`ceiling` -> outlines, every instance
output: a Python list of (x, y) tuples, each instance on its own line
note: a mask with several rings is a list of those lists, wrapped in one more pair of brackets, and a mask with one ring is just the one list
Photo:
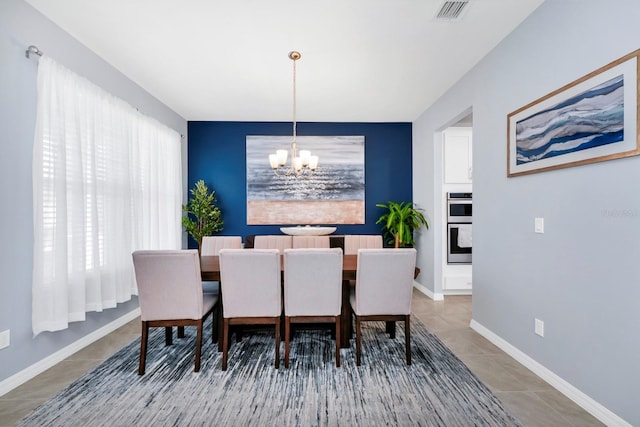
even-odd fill
[(297, 63), (297, 120), (323, 122), (412, 122), (545, 0), (470, 0), (458, 20), (436, 20), (436, 16), (444, 0), (162, 0), (25, 0), (31, 5), (154, 96), (189, 121), (292, 121), (293, 66), (287, 52), (295, 49), (303, 55)]

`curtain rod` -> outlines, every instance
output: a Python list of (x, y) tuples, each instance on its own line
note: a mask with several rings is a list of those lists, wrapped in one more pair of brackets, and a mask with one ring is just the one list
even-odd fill
[[(30, 54), (34, 54), (40, 56), (44, 55), (43, 54), (43, 53), (37, 46), (33, 45), (29, 45), (25, 52), (25, 54), (26, 58), (30, 58)], [(183, 139), (186, 137), (182, 134), (180, 134), (181, 139)], [(135, 108), (137, 112), (140, 109), (136, 108)]]
[(30, 54), (35, 54), (42, 57), (43, 53), (39, 48), (34, 45), (30, 45), (25, 52), (25, 54), (26, 58), (30, 58)]

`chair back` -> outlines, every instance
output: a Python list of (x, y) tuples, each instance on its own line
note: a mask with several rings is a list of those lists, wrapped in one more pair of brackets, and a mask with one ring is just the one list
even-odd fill
[(220, 279), (223, 304), (223, 314), (224, 318), (241, 317), (273, 317), (280, 316), (282, 311), (281, 294), (281, 277), (280, 252), (276, 249), (255, 249), (251, 250), (239, 249), (221, 249), (219, 253), (220, 261)]
[(292, 248), (330, 248), (330, 240), (329, 236), (292, 236)]
[(213, 256), (219, 255), (219, 251), (224, 248), (237, 249), (242, 249), (242, 238), (239, 236), (204, 236), (202, 240), (201, 251), (201, 255), (206, 256), (214, 255)]
[(371, 248), (379, 249), (383, 248), (383, 240), (381, 235), (345, 235), (344, 240), (344, 253), (348, 255), (354, 255), (358, 253), (358, 249), (373, 249)]
[(410, 314), (414, 273), (416, 261), (416, 250), (412, 248), (402, 248), (400, 249), (362, 249), (358, 250), (354, 311), (359, 315), (403, 315)]
[(186, 319), (201, 319), (203, 315), (203, 295), (200, 266), (198, 251), (194, 250), (143, 250), (133, 252), (133, 259), (135, 274), (138, 290), (138, 296), (142, 321)]
[(321, 248), (308, 248), (306, 249), (288, 249), (284, 251), (284, 294), (285, 316), (336, 316), (341, 313), (342, 291), (342, 250), (338, 248), (327, 249)]
[(256, 235), (254, 241), (254, 249), (278, 249), (282, 255), (284, 249), (291, 248), (292, 246), (292, 236), (286, 235)]

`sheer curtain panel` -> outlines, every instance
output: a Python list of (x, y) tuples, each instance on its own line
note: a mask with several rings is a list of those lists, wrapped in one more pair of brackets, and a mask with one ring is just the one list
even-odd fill
[(43, 331), (54, 331), (67, 328), (69, 322), (85, 320), (85, 312), (111, 308), (137, 294), (131, 252), (140, 249), (179, 249), (181, 245), (181, 217), (182, 187), (180, 134), (157, 121), (141, 114), (132, 107), (43, 55), (39, 60), (38, 79), (38, 100), (33, 161), (34, 229), (34, 258), (32, 296), (32, 324), (34, 336)]

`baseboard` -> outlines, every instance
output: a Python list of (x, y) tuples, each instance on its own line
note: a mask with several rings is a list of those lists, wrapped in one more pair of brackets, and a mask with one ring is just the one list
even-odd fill
[(470, 289), (457, 289), (453, 290), (445, 290), (443, 293), (444, 296), (466, 295), (472, 295), (472, 290)]
[(140, 316), (140, 309), (137, 308), (74, 342), (8, 378), (0, 382), (0, 397), (17, 387), (21, 385), (75, 353), (122, 326)]
[(428, 297), (435, 301), (444, 299), (444, 295), (441, 293), (435, 293), (431, 291), (427, 288), (417, 282), (414, 281), (414, 288), (421, 292)]
[(471, 320), (470, 327), (541, 378), (607, 426), (633, 427), (629, 423), (554, 373), (503, 339), (474, 320)]

